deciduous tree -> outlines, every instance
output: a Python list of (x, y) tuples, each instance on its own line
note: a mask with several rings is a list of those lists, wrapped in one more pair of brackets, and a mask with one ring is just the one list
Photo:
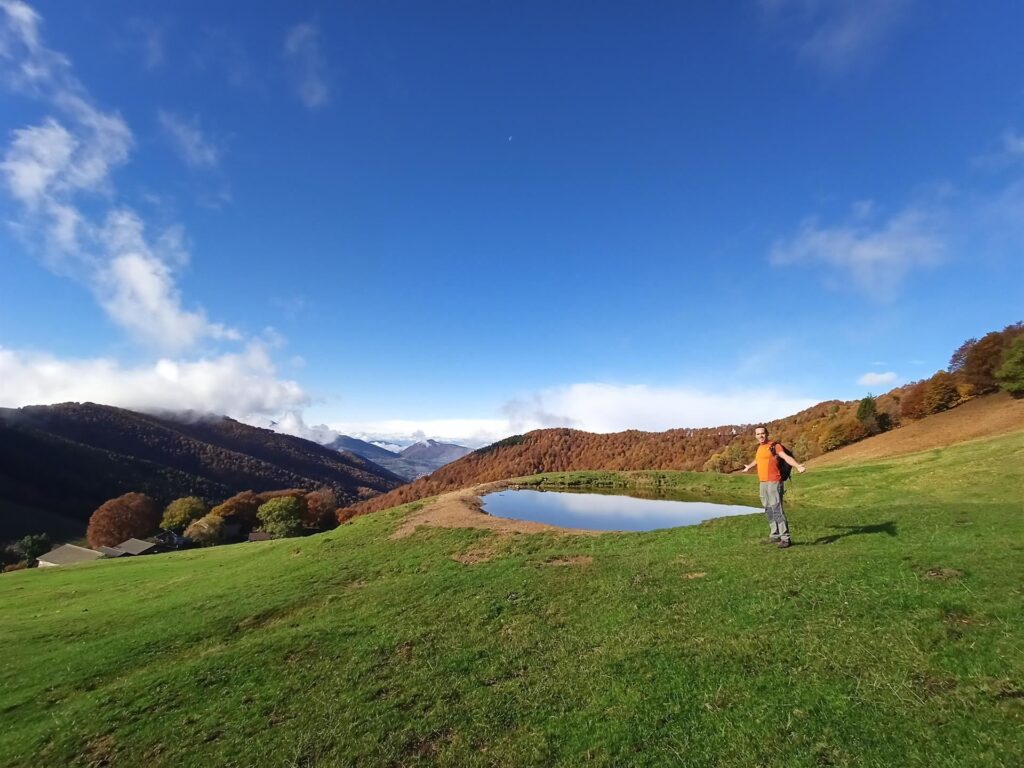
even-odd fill
[(956, 385), (956, 381), (952, 374), (944, 371), (938, 371), (928, 382), (925, 390), (924, 401), (924, 406), (926, 413), (933, 414), (947, 410), (957, 404), (959, 397)]
[(139, 493), (128, 493), (107, 501), (92, 514), (87, 529), (87, 539), (91, 547), (106, 546), (114, 546), (129, 538), (144, 538), (156, 530), (160, 521), (160, 511), (155, 501), (147, 495)]
[(306, 526), (322, 530), (333, 527), (338, 524), (334, 513), (338, 506), (336, 495), (330, 488), (323, 488), (306, 494), (305, 498), (307, 506), (307, 512), (305, 518)]
[(268, 501), (260, 506), (257, 514), (262, 530), (276, 537), (287, 537), (299, 534), (303, 528), (303, 520), (307, 511), (304, 497), (282, 496)]
[(49, 537), (45, 532), (41, 534), (29, 535), (24, 537), (17, 542), (14, 547), (24, 560), (31, 562), (47, 552), (51, 550), (51, 541)]
[(247, 490), (238, 493), (213, 508), (209, 513), (222, 518), (231, 518), (250, 527), (254, 526), (258, 523), (257, 512), (259, 506), (262, 502), (259, 495), (251, 490)]
[(202, 546), (212, 546), (222, 543), (225, 538), (225, 521), (223, 517), (211, 513), (192, 522), (186, 529), (184, 533), (185, 537)]
[(1004, 360), (996, 375), (998, 383), (1002, 389), (1010, 393), (1015, 397), (1024, 397), (1024, 334), (1017, 337), (1007, 350)]
[(208, 514), (207, 504), (199, 497), (191, 496), (175, 499), (165, 508), (160, 527), (171, 530), (180, 531), (196, 520)]

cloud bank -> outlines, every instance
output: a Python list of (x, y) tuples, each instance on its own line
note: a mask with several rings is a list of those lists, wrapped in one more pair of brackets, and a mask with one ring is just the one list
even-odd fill
[(791, 415), (817, 403), (819, 399), (790, 396), (768, 390), (711, 392), (685, 387), (658, 387), (590, 382), (547, 389), (506, 403), (499, 409), (500, 417), (449, 419), (352, 421), (330, 420), (329, 424), (313, 428), (292, 424), (283, 428), (293, 434), (316, 439), (313, 435), (328, 430), (335, 434), (345, 434), (366, 440), (402, 444), (418, 439), (430, 438), (478, 448), (509, 436), (543, 428), (567, 427), (600, 433), (637, 429), (648, 431), (755, 423)]
[(155, 363), (131, 367), (109, 358), (77, 359), (59, 359), (49, 354), (0, 348), (0, 406), (9, 407), (66, 402), (93, 402), (146, 412), (190, 410), (228, 415), (254, 424), (259, 418), (308, 405), (308, 398), (296, 382), (279, 380), (265, 344), (251, 341), (241, 352), (193, 360), (158, 359)]

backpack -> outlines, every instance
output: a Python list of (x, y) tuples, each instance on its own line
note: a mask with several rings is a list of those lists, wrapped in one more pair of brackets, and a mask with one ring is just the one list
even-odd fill
[(784, 482), (790, 479), (793, 467), (776, 454), (776, 446), (781, 447), (783, 451), (795, 460), (793, 454), (778, 441), (773, 441), (770, 446), (771, 455), (776, 459), (781, 479)]

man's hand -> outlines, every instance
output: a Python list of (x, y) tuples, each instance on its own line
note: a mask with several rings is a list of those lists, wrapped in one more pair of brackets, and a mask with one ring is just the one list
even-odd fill
[(797, 466), (797, 469), (798, 473), (803, 473), (806, 471), (806, 467), (802, 464)]
[(748, 472), (749, 468), (749, 465), (745, 465), (742, 469), (741, 472), (745, 473)]

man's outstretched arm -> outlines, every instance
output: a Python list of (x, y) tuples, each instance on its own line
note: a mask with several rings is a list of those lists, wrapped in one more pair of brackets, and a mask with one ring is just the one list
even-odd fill
[(797, 462), (780, 447), (776, 449), (777, 456), (781, 457), (784, 461), (801, 473), (805, 472), (806, 470), (805, 466)]

